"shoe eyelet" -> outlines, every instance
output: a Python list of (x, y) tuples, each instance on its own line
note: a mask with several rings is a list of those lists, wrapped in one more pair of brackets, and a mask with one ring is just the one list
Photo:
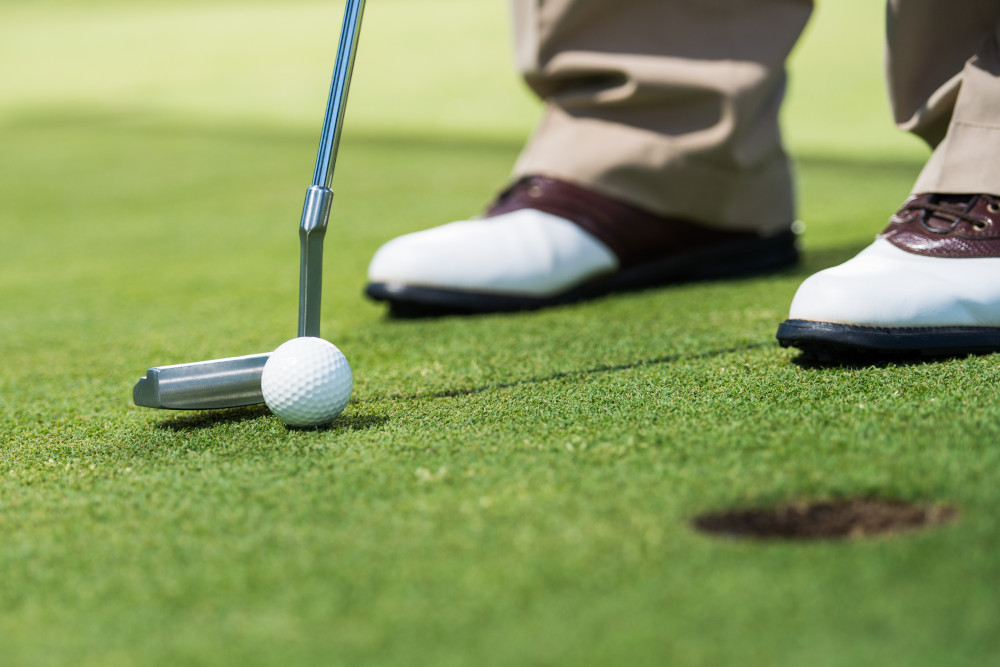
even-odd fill
[(976, 231), (983, 231), (992, 225), (992, 222), (988, 220), (979, 220), (971, 224)]
[(538, 185), (533, 185), (528, 188), (527, 193), (528, 197), (537, 198), (542, 195), (542, 187)]
[(993, 214), (1000, 213), (1000, 204), (995, 202), (991, 202), (987, 204), (986, 208), (988, 212)]

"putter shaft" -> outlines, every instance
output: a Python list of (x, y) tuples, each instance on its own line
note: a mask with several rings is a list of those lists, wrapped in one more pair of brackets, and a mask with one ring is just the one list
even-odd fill
[(352, 72), (360, 36), (360, 26), (366, 0), (348, 0), (336, 58), (312, 182), (307, 191), (300, 224), (300, 271), (298, 336), (320, 336), (323, 244), (333, 197), (331, 186), (340, 142)]

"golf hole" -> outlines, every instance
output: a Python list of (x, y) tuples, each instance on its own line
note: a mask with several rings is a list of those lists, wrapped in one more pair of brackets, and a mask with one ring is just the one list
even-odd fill
[(789, 503), (770, 508), (727, 511), (702, 515), (692, 521), (693, 526), (699, 531), (722, 536), (752, 539), (800, 540), (829, 539), (852, 539), (911, 531), (948, 522), (954, 519), (958, 513), (954, 508), (940, 505), (919, 505), (903, 502), (864, 498), (860, 499), (845, 499), (807, 503)]

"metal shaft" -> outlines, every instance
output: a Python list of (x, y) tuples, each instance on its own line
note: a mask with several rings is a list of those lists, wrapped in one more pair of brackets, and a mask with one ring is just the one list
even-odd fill
[(359, 40), (365, 0), (347, 0), (344, 18), (312, 183), (307, 191), (300, 226), (300, 272), (298, 336), (320, 336), (323, 244), (334, 193), (330, 190), (341, 134), (351, 77)]

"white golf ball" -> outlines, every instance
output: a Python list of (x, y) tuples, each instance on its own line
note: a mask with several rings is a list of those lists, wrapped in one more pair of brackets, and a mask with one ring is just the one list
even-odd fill
[(340, 414), (347, 404), (352, 391), (353, 379), (351, 368), (344, 354), (333, 344), (323, 339), (314, 337), (300, 337), (285, 342), (270, 355), (264, 367), (261, 379), (261, 386), (264, 399), (269, 409), (281, 420), (290, 426), (311, 427), (327, 424)]

